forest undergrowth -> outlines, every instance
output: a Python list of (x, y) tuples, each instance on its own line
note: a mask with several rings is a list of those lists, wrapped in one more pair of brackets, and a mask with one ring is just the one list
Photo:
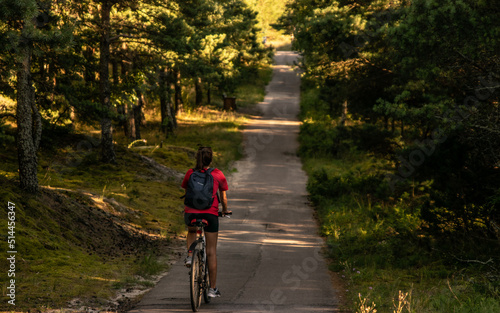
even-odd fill
[(319, 220), (321, 234), (327, 238), (328, 254), (332, 261), (330, 268), (343, 278), (350, 301), (350, 309), (354, 312), (485, 312), (500, 312), (500, 278), (498, 270), (499, 250), (498, 240), (491, 236), (480, 218), (471, 213), (471, 221), (463, 221), (460, 216), (449, 216), (454, 213), (444, 207), (428, 212), (439, 195), (433, 188), (434, 182), (429, 180), (410, 179), (391, 189), (390, 174), (394, 172), (394, 162), (389, 156), (398, 146), (401, 134), (384, 129), (383, 125), (369, 123), (359, 120), (349, 120), (342, 126), (337, 119), (323, 113), (317, 88), (308, 88), (305, 82), (301, 103), (303, 123), (300, 134), (300, 154), (309, 177), (308, 190)]
[[(80, 310), (122, 310), (128, 308), (139, 299), (137, 295), (154, 286), (160, 274), (165, 272), (180, 256), (185, 236), (180, 182), (186, 170), (194, 166), (194, 155), (199, 144), (211, 146), (214, 151), (214, 166), (230, 173), (234, 161), (241, 157), (239, 150), (242, 139), (241, 130), (249, 115), (241, 112), (252, 112), (253, 105), (264, 98), (264, 88), (272, 75), (268, 67), (260, 70), (257, 76), (241, 83), (237, 90), (238, 112), (222, 111), (222, 98), (214, 100), (212, 106), (185, 109), (178, 113), (178, 128), (167, 137), (160, 130), (160, 123), (155, 105), (145, 109), (146, 123), (142, 126), (142, 139), (133, 141), (123, 136), (118, 126), (115, 131), (116, 163), (101, 163), (98, 126), (76, 123), (70, 127), (51, 127), (44, 130), (39, 156), (39, 178), (41, 190), (36, 196), (20, 191), (17, 173), (17, 154), (14, 144), (3, 144), (0, 150), (2, 161), (0, 165), (0, 198), (5, 205), (9, 202), (15, 204), (16, 224), (15, 231), (16, 249), (16, 311), (43, 311), (66, 308)], [(9, 279), (3, 274), (0, 283), (2, 293), (0, 311), (13, 309), (8, 303)], [(6, 135), (15, 137), (15, 128), (5, 124), (3, 130)], [(1, 240), (0, 247), (1, 251), (8, 251), (7, 240)], [(7, 259), (0, 260), (0, 267), (8, 268)], [(6, 228), (2, 226), (1, 235), (7, 237)]]

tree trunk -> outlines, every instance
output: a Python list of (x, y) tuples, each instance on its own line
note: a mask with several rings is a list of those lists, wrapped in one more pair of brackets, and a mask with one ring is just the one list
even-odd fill
[(39, 69), (40, 81), (43, 81), (41, 82), (46, 83), (47, 79), (46, 74), (47, 76), (45, 65), (45, 60), (43, 56), (39, 56), (41, 57), (38, 57)]
[[(162, 88), (161, 92), (164, 98), (164, 106), (162, 109), (162, 125), (167, 139), (169, 134), (173, 133), (177, 125), (177, 120), (175, 116), (176, 112), (175, 105), (172, 101), (172, 84), (175, 84), (173, 79), (174, 75), (173, 71), (167, 72), (166, 69), (163, 73), (163, 77)], [(162, 102), (161, 98), (159, 102)]]
[(101, 24), (100, 53), (100, 101), (102, 106), (101, 133), (101, 144), (102, 148), (101, 153), (101, 158), (104, 163), (115, 163), (116, 156), (113, 148), (112, 129), (112, 125), (110, 116), (111, 110), (110, 96), (111, 94), (109, 78), (110, 44), (110, 13), (113, 3), (107, 0), (103, 0), (101, 7)]
[(174, 111), (171, 105), (170, 98), (170, 96), (168, 97), (169, 101), (167, 107), (168, 122), (167, 127), (167, 138), (169, 134), (174, 132), (175, 127), (174, 122), (175, 120)]
[(35, 93), (31, 78), (31, 63), (32, 47), (31, 43), (22, 43), (20, 49), (20, 56), (22, 61), (18, 64), (17, 79), (17, 139), (18, 153), (19, 173), (21, 188), (31, 193), (36, 193), (39, 189), (37, 174), (37, 152), (39, 145), (42, 131), (41, 126), (41, 118), (35, 103)]
[(348, 111), (348, 102), (346, 99), (343, 103), (342, 107), (342, 111), (340, 123), (340, 126), (344, 127), (347, 119)]
[(175, 78), (174, 88), (175, 92), (175, 96), (174, 98), (175, 100), (173, 108), (173, 120), (174, 128), (177, 128), (177, 119), (176, 117), (178, 113), (179, 109), (183, 104), (182, 97), (181, 78), (181, 74), (179, 70), (175, 70), (174, 76)]
[(207, 89), (207, 104), (210, 105), (211, 103), (211, 91), (210, 84), (208, 84)]
[(142, 112), (141, 109), (141, 105), (137, 105), (133, 107), (134, 117), (135, 140), (141, 139), (140, 127), (141, 121), (141, 116)]
[[(123, 99), (117, 103), (118, 125), (124, 128), (124, 130), (127, 129), (126, 123), (127, 124), (125, 104), (124, 105)], [(113, 59), (112, 63), (112, 67), (113, 87), (114, 90), (118, 95), (120, 87), (120, 83), (118, 67), (118, 61)], [(125, 135), (127, 138), (127, 131), (125, 131)]]
[(131, 141), (133, 141), (139, 138), (136, 138), (135, 123), (135, 104), (129, 104), (127, 107), (127, 121), (126, 121), (129, 133), (129, 137)]
[(94, 72), (91, 65), (93, 63), (92, 61), (94, 50), (90, 47), (86, 47), (84, 51), (83, 52), (83, 57), (84, 55), (86, 65), (84, 71), (84, 79), (86, 83), (91, 83), (95, 81), (95, 77)]
[(161, 70), (159, 77), (159, 88), (160, 98), (161, 120), (161, 131), (168, 136), (167, 129), (168, 118), (167, 111), (168, 94), (167, 87), (167, 78), (168, 74), (166, 69), (162, 71)]
[(203, 93), (201, 83), (201, 78), (196, 78), (195, 81), (195, 107), (200, 107), (202, 104)]
[(133, 111), (134, 116), (135, 134), (135, 138), (136, 140), (141, 139), (141, 135), (140, 130), (142, 119), (142, 108), (144, 104), (144, 99), (143, 95), (141, 91), (137, 90), (137, 96), (138, 100), (137, 101), (137, 105), (134, 106)]
[[(129, 139), (132, 138), (132, 133), (131, 129), (132, 129), (131, 117), (130, 117), (132, 114), (128, 100), (125, 103), (123, 98), (122, 100), (123, 112), (123, 128), (125, 137)], [(126, 64), (122, 60), (121, 65), (121, 73), (122, 79), (126, 79), (125, 78), (127, 74), (127, 68)]]
[(56, 84), (57, 80), (56, 78), (57, 74), (56, 71), (56, 67), (54, 63), (54, 60), (51, 60), (49, 63), (48, 75), (49, 79), (51, 96), (51, 103), (53, 104), (55, 100), (56, 88)]

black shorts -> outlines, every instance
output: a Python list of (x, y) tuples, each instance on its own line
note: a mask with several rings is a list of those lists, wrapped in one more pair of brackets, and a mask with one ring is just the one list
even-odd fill
[(189, 226), (192, 220), (195, 219), (203, 219), (207, 220), (208, 224), (209, 225), (204, 228), (205, 232), (218, 232), (219, 228), (219, 221), (218, 216), (214, 215), (215, 214), (203, 213), (184, 213), (184, 216), (185, 224)]

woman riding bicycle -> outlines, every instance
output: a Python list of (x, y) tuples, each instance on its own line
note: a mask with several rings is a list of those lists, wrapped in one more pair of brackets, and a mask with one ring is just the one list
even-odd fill
[[(223, 173), (217, 169), (213, 169), (210, 174), (212, 175), (214, 183), (213, 188), (213, 196), (214, 200), (212, 204), (208, 209), (202, 210), (196, 209), (185, 205), (184, 220), (188, 227), (187, 244), (188, 250), (192, 243), (196, 240), (196, 227), (189, 226), (193, 219), (204, 219), (208, 221), (208, 226), (204, 228), (206, 240), (206, 250), (210, 281), (210, 288), (208, 294), (209, 297), (219, 297), (221, 292), (216, 288), (217, 268), (217, 260), (216, 251), (217, 245), (219, 224), (218, 217), (218, 210), (219, 200), (216, 192), (220, 191), (220, 200), (222, 204), (222, 215), (230, 213), (227, 208), (227, 199), (226, 192), (228, 189), (227, 181)], [(190, 176), (196, 171), (205, 172), (210, 169), (213, 153), (211, 147), (200, 147), (196, 154), (196, 168), (188, 170), (181, 185), (182, 188), (187, 189)], [(189, 252), (185, 262), (187, 267), (190, 267), (192, 260)]]

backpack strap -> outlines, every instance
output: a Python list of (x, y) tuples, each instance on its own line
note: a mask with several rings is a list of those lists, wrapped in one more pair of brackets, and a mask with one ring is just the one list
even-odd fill
[[(219, 193), (219, 191), (216, 192), (217, 199), (219, 204), (221, 203)], [(215, 168), (211, 168), (206, 171), (206, 172), (211, 175), (212, 171), (216, 169)], [(182, 199), (186, 197), (186, 192), (184, 195), (179, 198)], [(194, 172), (197, 170), (193, 168), (193, 172)]]
[[(182, 196), (178, 198), (182, 199), (186, 197), (186, 192), (183, 196)], [(196, 171), (194, 167), (193, 169), (192, 169), (194, 173)]]
[[(217, 168), (209, 168), (207, 171), (207, 173), (213, 177), (212, 174), (212, 172)], [(219, 204), (221, 203), (218, 189), (216, 192), (217, 199)]]

